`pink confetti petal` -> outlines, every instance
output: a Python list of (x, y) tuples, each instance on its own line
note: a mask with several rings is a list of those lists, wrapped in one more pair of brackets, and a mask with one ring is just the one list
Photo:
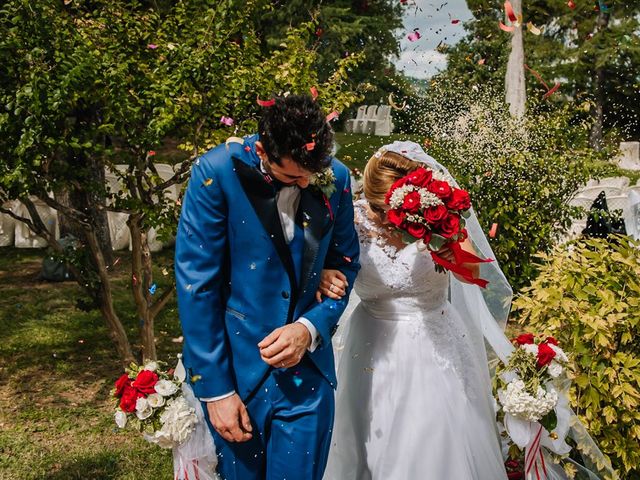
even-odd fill
[(514, 26), (506, 26), (503, 22), (499, 22), (499, 25), (500, 29), (506, 32), (512, 32), (516, 29), (515, 28)]
[(275, 105), (275, 99), (263, 100), (261, 100), (258, 96), (257, 98), (257, 102), (259, 106), (264, 107), (270, 107)]
[(510, 22), (515, 23), (519, 20), (518, 19), (509, 0), (505, 1), (504, 6), (505, 12), (510, 21)]
[(330, 122), (335, 119), (339, 117), (339, 112), (335, 111), (333, 111), (327, 115), (326, 120), (328, 122)]
[(486, 61), (486, 60), (487, 59), (483, 58), (477, 61), (478, 65), (484, 65)]
[(224, 116), (223, 115), (220, 119), (220, 122), (225, 125), (228, 126), (232, 126), (234, 123), (234, 119), (230, 117)]
[(318, 95), (318, 91), (316, 87), (315, 86), (310, 88), (310, 92), (314, 100), (317, 99)]
[(567, 4), (567, 5), (570, 9), (574, 9), (576, 5), (575, 4), (573, 1), (574, 0), (569, 0)]
[(148, 43), (147, 48), (154, 50), (158, 48), (158, 45), (154, 44), (149, 44)]
[(498, 223), (493, 223), (489, 233), (489, 237), (491, 238), (495, 238), (497, 233), (498, 227)]
[(149, 157), (157, 155), (156, 154), (156, 152), (152, 150), (151, 149), (148, 153), (148, 155)]
[(315, 143), (313, 140), (312, 142), (306, 143), (305, 146), (306, 150), (309, 151), (313, 151), (315, 147)]
[(414, 42), (420, 39), (421, 38), (421, 34), (419, 32), (417, 28), (412, 32), (412, 33), (407, 36), (408, 40), (412, 42)]

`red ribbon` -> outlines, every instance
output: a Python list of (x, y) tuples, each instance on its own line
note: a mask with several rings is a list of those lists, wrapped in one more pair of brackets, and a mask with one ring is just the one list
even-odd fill
[(474, 278), (471, 270), (463, 266), (462, 264), (469, 263), (485, 263), (492, 262), (492, 259), (482, 259), (471, 253), (464, 250), (459, 242), (450, 243), (449, 246), (454, 255), (454, 262), (450, 262), (437, 255), (436, 251), (430, 253), (435, 263), (450, 271), (459, 275), (464, 278), (467, 282), (486, 288), (488, 281), (480, 278)]
[(547, 479), (547, 471), (542, 449), (540, 448), (541, 436), (543, 427), (540, 425), (536, 436), (531, 444), (527, 449), (525, 457), (525, 474), (527, 478), (532, 469), (535, 469), (536, 479), (541, 480), (541, 476), (538, 467), (539, 462), (544, 474), (544, 479)]
[(332, 221), (334, 220), (334, 216), (332, 208), (329, 200), (326, 195), (323, 194), (323, 198), (326, 206), (329, 211), (330, 219)]

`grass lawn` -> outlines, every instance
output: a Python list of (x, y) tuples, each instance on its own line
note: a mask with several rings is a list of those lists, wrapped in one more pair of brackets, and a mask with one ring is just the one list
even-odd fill
[[(50, 479), (55, 480), (90, 479), (157, 479), (172, 478), (171, 456), (169, 451), (162, 450), (143, 441), (136, 432), (116, 430), (113, 420), (113, 403), (108, 393), (121, 370), (99, 311), (84, 312), (76, 307), (77, 300), (83, 296), (75, 282), (49, 283), (37, 279), (44, 251), (0, 248), (0, 480)], [(132, 341), (137, 342), (135, 312), (127, 284), (130, 273), (127, 255), (123, 251), (121, 260), (113, 271), (117, 309)], [(171, 302), (158, 320), (156, 328), (159, 357), (173, 363), (181, 346), (170, 339), (180, 335), (175, 302)], [(160, 290), (170, 279), (161, 274), (162, 267), (171, 265), (173, 252), (168, 250), (156, 256), (156, 280)]]

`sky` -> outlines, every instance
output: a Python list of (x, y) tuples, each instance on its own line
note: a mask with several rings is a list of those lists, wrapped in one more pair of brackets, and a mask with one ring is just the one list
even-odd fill
[[(404, 30), (400, 43), (401, 49), (400, 57), (394, 63), (398, 69), (404, 71), (406, 75), (418, 78), (429, 78), (442, 69), (446, 67), (446, 56), (436, 51), (436, 47), (441, 41), (451, 45), (456, 43), (465, 36), (463, 23), (473, 17), (467, 6), (465, 0), (409, 0), (410, 5), (406, 7), (403, 20)], [(421, 38), (413, 42), (406, 37), (413, 32), (414, 28), (418, 28)], [(452, 24), (451, 19), (461, 21), (456, 24)]]

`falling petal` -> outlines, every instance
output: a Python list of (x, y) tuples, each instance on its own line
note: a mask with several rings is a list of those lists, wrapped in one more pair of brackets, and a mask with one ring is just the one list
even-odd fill
[(257, 102), (259, 106), (264, 107), (270, 107), (275, 105), (275, 99), (263, 100), (261, 100), (258, 96), (257, 98)]
[(575, 4), (573, 1), (574, 0), (569, 0), (567, 4), (567, 5), (570, 9), (574, 9), (576, 5)]
[(234, 123), (234, 119), (230, 117), (224, 116), (223, 115), (220, 119), (220, 122), (225, 125), (228, 126), (232, 126)]
[(414, 42), (420, 39), (421, 38), (421, 34), (419, 32), (417, 27), (413, 32), (408, 35), (407, 37), (409, 41)]
[(316, 87), (315, 86), (310, 88), (310, 92), (314, 100), (318, 97), (318, 91)]
[(515, 28), (514, 26), (508, 26), (503, 23), (504, 22), (499, 22), (499, 25), (500, 29), (506, 32), (512, 32), (516, 29)]
[(339, 112), (335, 111), (333, 111), (327, 115), (326, 120), (328, 122), (330, 122), (335, 119), (338, 118), (339, 114)]
[(537, 36), (541, 34), (541, 30), (539, 28), (535, 27), (533, 23), (532, 22), (528, 22), (527, 24), (527, 28), (529, 32)]
[(156, 154), (156, 152), (152, 150), (151, 149), (148, 153), (148, 155), (149, 157), (157, 155)]
[(486, 60), (487, 59), (483, 58), (477, 61), (478, 65), (484, 65), (486, 61)]
[(313, 140), (312, 142), (306, 143), (305, 146), (306, 150), (309, 151), (313, 151), (315, 148), (315, 143)]
[(498, 223), (493, 223), (489, 233), (489, 237), (491, 238), (495, 238), (496, 236), (498, 227)]
[(149, 44), (146, 46), (150, 49), (154, 50), (158, 48), (158, 45), (154, 44)]

